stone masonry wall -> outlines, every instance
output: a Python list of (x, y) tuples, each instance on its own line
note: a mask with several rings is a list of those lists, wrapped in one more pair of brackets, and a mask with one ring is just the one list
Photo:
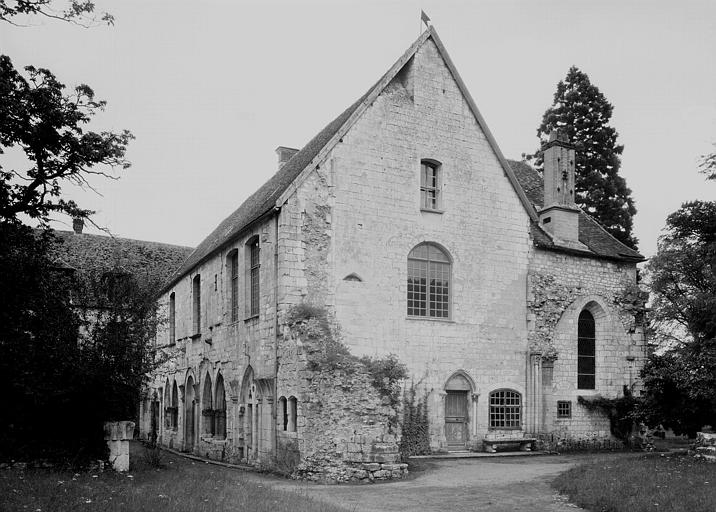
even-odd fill
[[(636, 283), (636, 269), (634, 264), (587, 258), (536, 249), (532, 258), (528, 280), (528, 339), (531, 352), (540, 352), (549, 371), (543, 371), (543, 428), (548, 432), (555, 432), (565, 437), (588, 438), (610, 437), (608, 418), (598, 413), (590, 411), (577, 403), (577, 396), (595, 396), (614, 397), (622, 394), (624, 385), (636, 388), (638, 384), (638, 375), (646, 357), (641, 315), (643, 307)], [(577, 320), (582, 309), (588, 309), (595, 318), (596, 336), (596, 390), (577, 390)], [(571, 418), (557, 418), (557, 401), (571, 401)]]
[[(394, 352), (408, 367), (412, 377), (429, 393), (428, 404), (432, 449), (445, 451), (445, 385), (458, 370), (468, 375), (473, 387), (469, 397), (468, 443), (483, 439), (489, 428), (489, 392), (503, 388), (514, 389), (524, 396), (526, 346), (525, 295), (529, 247), (529, 217), (434, 43), (428, 40), (405, 68), (367, 110), (331, 154), (326, 167), (334, 203), (332, 219), (334, 235), (330, 258), (334, 285), (331, 298), (347, 344), (356, 355), (383, 355)], [(450, 319), (438, 319), (407, 317), (407, 256), (422, 241), (440, 245), (451, 258)], [(420, 210), (420, 172), (421, 158), (441, 162), (441, 210), (435, 211)], [(355, 273), (360, 281), (348, 277)]]
[(293, 469), (293, 477), (325, 482), (368, 481), (402, 478), (407, 472), (407, 465), (400, 463), (398, 450), (397, 413), (386, 400), (382, 400), (370, 382), (370, 377), (359, 364), (344, 356), (334, 360), (325, 354), (325, 333), (313, 318), (292, 328), (285, 326), (281, 344), (281, 360), (277, 382), (278, 395), (297, 397), (297, 416), (296, 433), (280, 432), (279, 440), (285, 450), (297, 449), (301, 461)]
[[(169, 321), (164, 321), (157, 335), (157, 355), (165, 361), (155, 373), (150, 388), (150, 397), (153, 389), (160, 403), (159, 442), (166, 446), (219, 460), (238, 462), (247, 455), (244, 443), (246, 433), (239, 412), (246, 408), (245, 397), (248, 391), (241, 386), (249, 367), (256, 379), (272, 379), (275, 372), (275, 226), (272, 218), (242, 236), (200, 265), (159, 299), (166, 320), (170, 293), (175, 293), (175, 340), (169, 340)], [(223, 377), (226, 408), (226, 438), (219, 439), (207, 434), (202, 411), (211, 407), (205, 399), (205, 384), (210, 380), (212, 408), (217, 402), (217, 381), (219, 374)], [(255, 236), (259, 236), (260, 252), (260, 311), (258, 316), (251, 317), (249, 310), (249, 255), (246, 243)], [(234, 250), (238, 250), (239, 268), (239, 313), (237, 321), (232, 321), (230, 288), (231, 280), (227, 257)], [(198, 273), (201, 277), (201, 333), (195, 333), (193, 327), (192, 280)], [(165, 390), (168, 385), (170, 401), (174, 381), (177, 385), (178, 422), (172, 429), (167, 426)], [(270, 436), (273, 429), (266, 426), (264, 417), (264, 435), (254, 456), (256, 460), (271, 458), (273, 442)], [(192, 444), (188, 408), (190, 399), (196, 400)], [(150, 422), (144, 420), (141, 434), (146, 437)], [(264, 415), (272, 403), (272, 397), (266, 397)], [(190, 379), (194, 384), (190, 390), (188, 384)]]

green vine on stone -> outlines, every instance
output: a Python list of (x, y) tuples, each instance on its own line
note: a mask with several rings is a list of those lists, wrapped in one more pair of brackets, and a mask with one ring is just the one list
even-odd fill
[(615, 398), (605, 398), (600, 396), (590, 397), (578, 396), (578, 403), (591, 411), (600, 411), (608, 416), (610, 423), (610, 433), (628, 445), (630, 442), (630, 437), (632, 433), (634, 424), (637, 419), (637, 411), (638, 399), (634, 397), (629, 387), (625, 385), (623, 388), (623, 396)]

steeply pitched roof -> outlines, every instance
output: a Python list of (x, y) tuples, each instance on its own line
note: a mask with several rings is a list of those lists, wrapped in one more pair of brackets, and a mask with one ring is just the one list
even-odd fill
[[(605, 258), (630, 261), (641, 261), (645, 259), (642, 255), (626, 246), (611, 235), (600, 225), (588, 215), (580, 210), (578, 230), (579, 241), (586, 245), (594, 255)], [(542, 176), (526, 162), (521, 161), (507, 160), (526, 195), (535, 207), (535, 211), (543, 206), (544, 188)], [(537, 223), (531, 222), (531, 231), (535, 244), (540, 247), (557, 250), (565, 250), (554, 244), (550, 236), (545, 233)]]
[(255, 222), (280, 206), (294, 183), (299, 183), (304, 176), (322, 162), (323, 158), (398, 73), (426, 40), (432, 39), (446, 64), (502, 166), (505, 174), (511, 183), (531, 218), (536, 221), (536, 215), (496, 142), (434, 28), (430, 26), (418, 38), (381, 78), (360, 98), (329, 124), (293, 157), (275, 174), (228, 217), (206, 238), (199, 245), (169, 281), (165, 287), (165, 291), (209, 256), (226, 244), (230, 242)]
[(191, 252), (191, 248), (154, 242), (87, 234), (78, 234), (68, 231), (55, 231), (54, 233), (59, 242), (54, 246), (52, 255), (59, 267), (73, 269), (80, 272), (121, 270), (132, 274), (140, 280), (144, 279), (165, 284)]

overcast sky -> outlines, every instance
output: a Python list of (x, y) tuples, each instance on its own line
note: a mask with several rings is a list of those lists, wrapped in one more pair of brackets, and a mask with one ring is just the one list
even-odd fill
[[(635, 230), (643, 255), (652, 255), (666, 216), (687, 199), (716, 200), (716, 183), (706, 181), (696, 172), (697, 157), (712, 150), (716, 135), (716, 3), (711, 0), (589, 1), (567, 0), (381, 1), (377, 0), (273, 1), (97, 0), (98, 10), (108, 10), (116, 17), (116, 26), (85, 29), (60, 22), (34, 19), (29, 27), (0, 26), (0, 52), (8, 54), (16, 66), (48, 67), (67, 86), (86, 83), (109, 105), (93, 124), (94, 129), (131, 130), (136, 137), (127, 154), (133, 165), (118, 182), (94, 181), (103, 196), (73, 191), (81, 206), (98, 210), (95, 220), (117, 236), (195, 246), (277, 169), (275, 148), (280, 145), (299, 148), (371, 86), (420, 34), (420, 8), (426, 10), (505, 156), (516, 159), (537, 148), (536, 130), (558, 84), (572, 64), (582, 69), (615, 107), (612, 122), (624, 147), (621, 170), (636, 202)], [(71, 229), (67, 219), (57, 229)]]

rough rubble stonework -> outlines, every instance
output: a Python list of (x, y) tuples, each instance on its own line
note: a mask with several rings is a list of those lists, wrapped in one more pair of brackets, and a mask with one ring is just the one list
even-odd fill
[[(340, 338), (355, 357), (396, 355), (426, 398), (432, 451), (482, 449), (484, 439), (517, 439), (552, 433), (564, 438), (601, 439), (610, 437), (608, 418), (579, 406), (578, 396), (617, 396), (625, 386), (637, 386), (645, 348), (635, 264), (643, 258), (612, 238), (582, 212), (567, 207), (561, 214), (570, 224), (580, 240), (557, 240), (545, 230), (542, 178), (524, 163), (505, 162), (432, 27), (424, 33), (379, 82), (282, 166), (281, 170), (211, 233), (168, 284), (160, 300), (166, 313), (174, 300), (176, 336), (169, 338), (169, 327), (157, 336), (158, 352), (169, 358), (153, 376), (142, 410), (141, 431), (148, 437), (154, 428), (161, 444), (215, 459), (274, 467), (295, 477), (327, 481), (371, 480), (402, 477), (406, 469), (396, 457), (401, 425), (394, 426), (395, 411), (383, 403), (364, 372), (346, 367), (316, 364), (313, 334), (284, 321), (294, 306), (307, 303), (327, 311), (333, 325), (341, 327)], [(448, 317), (408, 316), (408, 254), (423, 242), (441, 251), (449, 262)], [(577, 390), (577, 320), (584, 309), (593, 315), (596, 329), (595, 390)], [(438, 208), (421, 208), (421, 161), (427, 159), (438, 167)], [(501, 395), (513, 399), (513, 425), (499, 426)], [(570, 402), (569, 416), (557, 417), (557, 402)], [(251, 246), (259, 245), (258, 261), (251, 262)], [(232, 290), (237, 290), (238, 316), (233, 311)], [(233, 254), (238, 257), (238, 274), (232, 275)], [(251, 311), (252, 296), (258, 299), (258, 315)]]

